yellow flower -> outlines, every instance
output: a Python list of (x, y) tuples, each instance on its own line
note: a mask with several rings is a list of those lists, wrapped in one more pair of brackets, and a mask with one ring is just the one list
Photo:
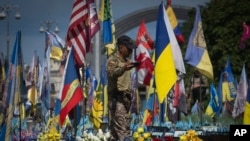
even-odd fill
[(143, 133), (143, 137), (146, 139), (147, 139), (152, 135), (150, 133), (146, 132), (147, 133)]
[(140, 133), (144, 132), (144, 129), (142, 127), (138, 127), (140, 128), (137, 128), (137, 132)]
[(178, 138), (180, 138), (180, 141), (187, 141), (187, 136), (186, 135), (182, 135)]
[(190, 136), (194, 136), (198, 134), (194, 131), (196, 130), (189, 130), (188, 132), (187, 130), (187, 134)]
[(134, 132), (133, 137), (135, 139), (139, 138), (139, 133), (138, 132)]
[(138, 141), (144, 141), (144, 138), (140, 136), (137, 140)]
[(202, 141), (198, 136), (198, 134), (194, 131), (196, 130), (188, 130), (186, 134), (185, 135), (181, 135), (179, 138), (180, 141)]

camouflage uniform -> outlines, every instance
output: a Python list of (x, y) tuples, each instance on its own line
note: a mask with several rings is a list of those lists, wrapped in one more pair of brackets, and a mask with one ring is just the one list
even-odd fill
[(117, 140), (123, 141), (126, 136), (127, 138), (130, 134), (130, 124), (131, 120), (129, 114), (129, 110), (131, 102), (131, 82), (130, 71), (125, 71), (124, 66), (127, 60), (125, 60), (121, 57), (120, 57), (118, 52), (109, 57), (107, 64), (108, 84), (109, 105), (110, 125), (111, 134), (112, 140), (119, 141)]

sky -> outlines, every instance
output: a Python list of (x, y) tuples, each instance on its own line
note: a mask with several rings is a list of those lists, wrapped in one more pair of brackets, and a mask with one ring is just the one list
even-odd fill
[[(52, 22), (51, 27), (52, 32), (57, 24), (60, 30), (58, 34), (62, 39), (65, 39), (66, 34), (69, 23), (71, 13), (74, 0), (0, 0), (0, 7), (10, 6), (9, 20), (5, 19), (0, 20), (0, 51), (7, 55), (7, 21), (9, 21), (10, 29), (9, 27), (10, 42), (9, 51), (11, 55), (15, 39), (16, 31), (21, 30), (22, 37), (21, 44), (23, 52), (24, 59), (24, 63), (30, 64), (34, 51), (38, 51), (37, 52), (41, 59), (44, 54), (45, 42), (45, 34), (39, 32), (39, 28), (48, 21)], [(113, 17), (114, 21), (132, 12), (146, 8), (152, 7), (159, 6), (162, 0), (111, 0)], [(172, 6), (179, 6), (194, 7), (198, 5), (203, 5), (211, 0), (172, 0)], [(155, 38), (155, 27), (156, 22), (149, 23), (145, 23), (153, 39)], [(135, 38), (138, 29), (136, 28), (126, 33), (133, 38)], [(18, 7), (21, 15), (21, 19), (16, 21), (15, 16)], [(100, 4), (100, 0), (95, 0), (97, 5)]]

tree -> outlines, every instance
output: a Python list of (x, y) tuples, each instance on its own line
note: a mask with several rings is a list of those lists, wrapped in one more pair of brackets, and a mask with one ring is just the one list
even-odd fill
[[(246, 49), (240, 49), (239, 46), (243, 30), (242, 23), (245, 21), (249, 23), (250, 19), (250, 0), (212, 0), (204, 6), (200, 6), (202, 21), (203, 28), (208, 50), (209, 55), (212, 62), (214, 73), (215, 83), (217, 83), (221, 72), (225, 66), (227, 57), (229, 56), (231, 60), (231, 65), (235, 76), (239, 79), (243, 63), (247, 64), (246, 65), (246, 70), (250, 70), (250, 65), (248, 65), (248, 60), (250, 60), (250, 38), (246, 43)], [(189, 13), (189, 18), (183, 25), (183, 33), (186, 39), (188, 39), (192, 29), (195, 15), (195, 9), (191, 9)], [(247, 76), (250, 76), (250, 71), (247, 71)], [(186, 45), (183, 45), (184, 50), (186, 50)]]

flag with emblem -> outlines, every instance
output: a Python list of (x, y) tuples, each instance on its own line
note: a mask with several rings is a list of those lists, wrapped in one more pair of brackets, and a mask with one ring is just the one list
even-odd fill
[(200, 12), (200, 10), (197, 6), (196, 11), (196, 15), (194, 25), (191, 34), (189, 38), (188, 44), (185, 56), (185, 59), (186, 63), (197, 68), (203, 75), (212, 80), (213, 80), (213, 67), (211, 63), (209, 55), (207, 49), (206, 41), (205, 40), (203, 31), (202, 26), (202, 22)]
[(83, 93), (82, 88), (80, 84), (79, 78), (79, 74), (76, 67), (74, 60), (72, 49), (71, 49), (68, 56), (65, 72), (63, 80), (63, 86), (60, 94), (58, 95), (60, 100), (61, 100), (60, 121), (60, 123), (61, 127), (64, 122), (66, 117), (69, 113), (83, 98)]

